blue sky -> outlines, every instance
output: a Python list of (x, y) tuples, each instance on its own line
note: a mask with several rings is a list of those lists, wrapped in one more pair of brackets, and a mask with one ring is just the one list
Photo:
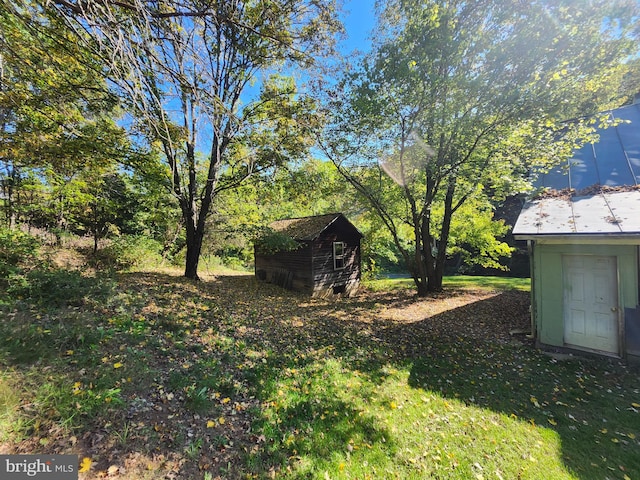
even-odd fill
[(341, 43), (341, 49), (343, 53), (347, 53), (356, 49), (363, 51), (369, 51), (371, 43), (370, 38), (371, 31), (375, 24), (375, 14), (374, 12), (375, 0), (344, 0), (344, 4), (343, 11), (345, 12), (342, 19), (348, 37)]

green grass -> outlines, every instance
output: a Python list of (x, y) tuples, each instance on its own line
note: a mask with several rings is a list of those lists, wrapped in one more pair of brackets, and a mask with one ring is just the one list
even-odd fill
[[(446, 289), (460, 289), (507, 290), (530, 291), (530, 278), (524, 278), (503, 277), (485, 276), (470, 276), (457, 275), (443, 277), (443, 287)], [(415, 284), (411, 278), (392, 278), (390, 279), (382, 279), (372, 280), (364, 282), (365, 286), (375, 291), (387, 291), (407, 289), (415, 289)]]
[[(372, 282), (384, 290), (334, 302), (314, 300), (255, 281), (251, 276), (231, 276), (198, 283), (159, 273), (118, 276), (112, 289), (101, 291), (102, 298), (54, 308), (25, 300), (0, 318), (0, 438), (6, 448), (34, 453), (66, 451), (91, 456), (95, 466), (80, 478), (99, 478), (111, 465), (134, 453), (138, 459), (119, 478), (162, 478), (170, 474), (178, 478), (389, 479), (640, 479), (640, 376), (638, 368), (607, 359), (577, 357), (561, 362), (540, 352), (522, 338), (509, 337), (509, 327), (527, 320), (526, 280), (483, 277), (449, 277), (445, 284), (449, 295), (417, 300), (403, 280)], [(84, 441), (106, 438), (89, 449)]]
[(638, 378), (632, 379), (632, 390), (606, 378), (618, 368), (595, 361), (576, 361), (565, 364), (531, 352), (504, 347), (487, 352), (476, 351), (468, 345), (449, 346), (449, 355), (442, 351), (442, 357), (423, 359), (406, 365), (386, 366), (374, 374), (354, 370), (347, 361), (317, 361), (300, 369), (287, 369), (279, 376), (265, 408), (259, 432), (272, 442), (261, 461), (278, 463), (289, 470), (285, 478), (380, 478), (438, 478), (449, 479), (492, 478), (567, 479), (592, 478), (636, 478), (640, 470), (640, 460), (632, 453), (637, 450), (640, 421), (632, 400), (638, 397)]

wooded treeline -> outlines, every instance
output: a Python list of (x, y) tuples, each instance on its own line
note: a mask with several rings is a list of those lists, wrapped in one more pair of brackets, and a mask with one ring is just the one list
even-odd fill
[(596, 112), (628, 103), (640, 87), (638, 67), (638, 2), (627, 0), (464, 1), (452, 0), (381, 1), (372, 51), (357, 57), (341, 58), (335, 47), (342, 30), (339, 8), (331, 0), (179, 1), (0, 0), (0, 195), (5, 228), (42, 228), (60, 239), (67, 234), (92, 236), (96, 250), (101, 239), (131, 236), (153, 240), (164, 258), (181, 258), (188, 278), (196, 278), (203, 251), (241, 263), (251, 263), (252, 241), (274, 219), (342, 211), (365, 233), (364, 265), (399, 264), (413, 275), (419, 295), (441, 288), (446, 259), (460, 254), (466, 263), (499, 268), (511, 250), (500, 238), (508, 228), (493, 219), (494, 208), (508, 196), (529, 191), (533, 175), (563, 158), (590, 136)]

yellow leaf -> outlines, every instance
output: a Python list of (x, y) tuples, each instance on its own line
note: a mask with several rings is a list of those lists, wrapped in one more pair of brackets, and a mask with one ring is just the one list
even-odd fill
[(80, 473), (89, 471), (90, 468), (92, 463), (91, 459), (87, 457), (84, 457), (81, 462), (79, 468), (78, 472), (80, 472)]
[(221, 403), (226, 404), (230, 402), (230, 398), (228, 397), (226, 397), (221, 400)]
[(553, 418), (549, 418), (548, 421), (551, 425), (556, 426), (557, 424), (557, 423)]
[(640, 408), (640, 404), (633, 402), (635, 403), (630, 404), (632, 405), (632, 407), (636, 408)]
[(211, 420), (210, 419), (207, 423), (207, 428), (211, 428), (215, 426), (216, 425), (215, 421)]
[(225, 424), (225, 419), (224, 417), (220, 417), (218, 420), (219, 424), (221, 425)]
[(613, 438), (610, 440), (614, 443), (619, 443), (619, 440), (617, 438)]
[(636, 435), (632, 433), (627, 434), (628, 437), (632, 439), (635, 439), (636, 437)]
[(396, 402), (392, 401), (390, 403), (390, 408), (392, 409), (396, 409), (397, 407), (397, 406)]
[(74, 350), (67, 350), (66, 352), (66, 356), (67, 355), (69, 356), (74, 354)]
[(113, 364), (113, 368), (116, 369), (120, 368), (124, 366), (121, 362), (117, 362)]
[(603, 434), (605, 434), (609, 431), (605, 428), (604, 428), (601, 430), (599, 431)]

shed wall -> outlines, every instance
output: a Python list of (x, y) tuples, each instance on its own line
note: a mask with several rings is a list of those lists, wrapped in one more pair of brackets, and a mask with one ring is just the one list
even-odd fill
[[(321, 296), (341, 292), (347, 295), (353, 294), (359, 285), (360, 277), (360, 237), (356, 235), (348, 235), (334, 231), (327, 231), (313, 243), (313, 273), (314, 295)], [(345, 242), (345, 264), (343, 269), (334, 270), (333, 242)]]
[(634, 245), (609, 245), (600, 243), (588, 244), (543, 244), (538, 243), (534, 245), (533, 256), (533, 270), (532, 297), (533, 313), (537, 337), (542, 344), (560, 347), (564, 345), (563, 301), (564, 293), (562, 262), (563, 255), (586, 255), (613, 256), (617, 258), (619, 290), (619, 302), (621, 313), (626, 308), (635, 308), (638, 304), (638, 247)]
[(313, 285), (312, 262), (311, 258), (312, 252), (311, 244), (305, 244), (296, 250), (287, 252), (281, 252), (271, 255), (263, 255), (255, 252), (255, 268), (256, 276), (271, 283), (293, 290), (313, 293)]
[[(328, 296), (339, 294), (350, 296), (356, 292), (359, 285), (361, 274), (361, 268), (360, 247), (361, 235), (347, 220), (340, 217), (319, 234), (317, 238), (305, 242), (303, 247), (289, 252), (280, 252), (269, 255), (260, 254), (255, 248), (255, 273), (258, 278), (289, 289), (310, 293), (314, 296)], [(344, 242), (344, 268), (334, 269), (334, 242)]]

